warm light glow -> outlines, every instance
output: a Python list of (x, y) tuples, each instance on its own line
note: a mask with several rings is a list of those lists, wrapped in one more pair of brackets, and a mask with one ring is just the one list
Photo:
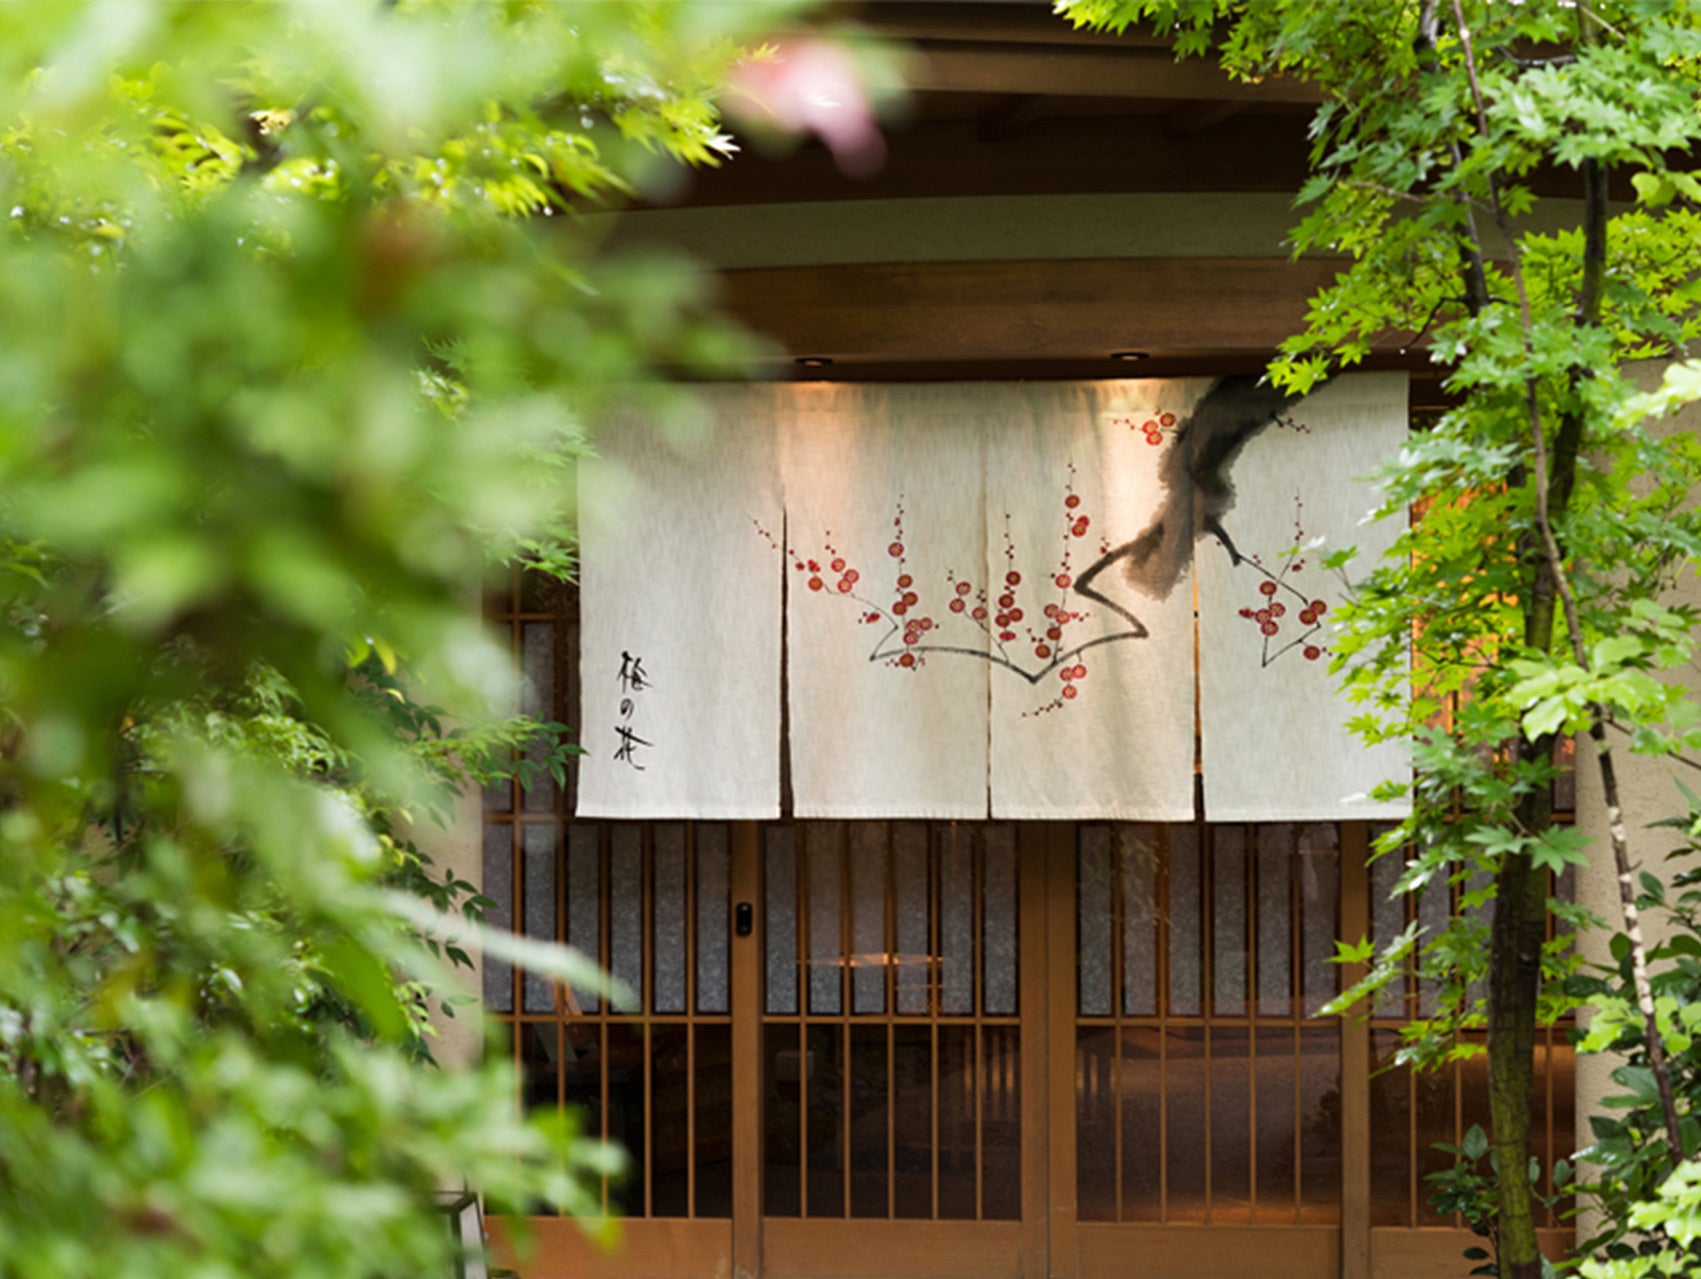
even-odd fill
[(812, 966), (829, 967), (879, 967), (888, 965), (901, 966), (925, 965), (934, 962), (937, 957), (924, 954), (890, 954), (883, 952), (867, 952), (842, 956), (810, 957), (807, 962)]

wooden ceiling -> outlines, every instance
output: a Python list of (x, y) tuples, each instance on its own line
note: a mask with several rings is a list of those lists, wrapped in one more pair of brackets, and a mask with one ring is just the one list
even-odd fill
[(905, 47), (906, 97), (893, 104), (884, 123), (890, 154), (883, 170), (867, 180), (846, 178), (819, 145), (805, 145), (776, 159), (756, 150), (721, 168), (701, 174), (674, 195), (674, 203), (702, 204), (1000, 194), (1296, 190), (1304, 174), (1307, 126), (1316, 97), (1306, 86), (1275, 81), (1253, 86), (1233, 83), (1205, 59), (1177, 62), (1168, 46), (1148, 34), (1113, 35), (1074, 31), (1041, 1), (1017, 0), (870, 0), (841, 7), (872, 34)]
[[(908, 44), (907, 97), (884, 123), (889, 155), (880, 173), (862, 180), (844, 177), (821, 146), (807, 143), (778, 156), (755, 151), (674, 187), (659, 205), (677, 209), (846, 201), (1142, 193), (1284, 193), (1297, 192), (1307, 168), (1307, 126), (1316, 97), (1305, 85), (1276, 79), (1257, 85), (1233, 84), (1204, 59), (1177, 63), (1166, 44), (1148, 32), (1114, 36), (1074, 31), (1041, 0), (866, 0), (837, 7), (876, 35)], [(1302, 322), (1308, 297), (1331, 277), (1337, 264), (1316, 260), (1142, 257), (1134, 251), (1124, 260), (916, 261), (749, 268), (722, 272), (722, 298), (729, 310), (784, 349), (768, 368), (772, 376), (866, 379), (1153, 376), (1257, 370)], [(1427, 368), (1425, 360), (1392, 341), (1371, 366)], [(1147, 356), (1134, 365), (1111, 357), (1132, 349)], [(802, 357), (831, 360), (826, 369), (799, 367)]]

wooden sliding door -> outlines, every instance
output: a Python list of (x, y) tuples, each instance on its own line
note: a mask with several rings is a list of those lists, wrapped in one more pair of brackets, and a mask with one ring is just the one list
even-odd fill
[(1052, 1113), (1073, 1125), (1074, 1221), (1053, 1222), (1054, 1273), (1083, 1276), (1238, 1276), (1249, 1272), (1323, 1278), (1341, 1273), (1342, 1087), (1339, 1023), (1309, 1019), (1337, 990), (1333, 942), (1338, 933), (1338, 832), (1333, 825), (1230, 826), (1087, 824), (1062, 831), (1054, 844), (1052, 926), (1070, 937), (1050, 951), (1069, 971), (1053, 975), (1052, 1068), (1058, 1084)]
[(1020, 854), (1015, 826), (1001, 823), (801, 822), (767, 827), (764, 842), (762, 1058), (762, 1274), (780, 1279), (818, 1277), (1021, 1276), (1024, 1170), (1024, 1109), (1035, 1104), (1023, 1052), (1024, 965), (1032, 962), (1021, 934)]
[[(566, 1107), (579, 1113), (585, 1131), (623, 1148), (628, 1170), (598, 1186), (604, 1209), (627, 1219), (621, 1268), (649, 1274), (729, 1273), (732, 1265), (736, 1132), (731, 893), (733, 840), (727, 823), (632, 823), (531, 821), (522, 814), (512, 823), (487, 822), (485, 892), (498, 902), (498, 919), (535, 938), (563, 940), (594, 957), (630, 995), (621, 1006), (593, 992), (571, 992), (493, 959), (484, 964), (485, 1003), (505, 1024), (520, 1072), (520, 1103), (526, 1109)], [(588, 1243), (573, 1223), (542, 1217), (533, 1223), (539, 1247), (523, 1269), (528, 1278), (591, 1273), (615, 1260)]]

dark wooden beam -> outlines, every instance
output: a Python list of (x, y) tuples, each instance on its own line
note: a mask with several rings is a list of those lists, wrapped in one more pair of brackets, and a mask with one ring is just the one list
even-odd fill
[(1055, 101), (1052, 97), (1031, 95), (1012, 95), (1001, 100), (992, 108), (982, 113), (976, 124), (975, 132), (976, 140), (982, 143), (997, 143), (1009, 140), (1052, 111)]
[(919, 92), (1016, 93), (1128, 99), (1223, 99), (1254, 102), (1318, 103), (1321, 97), (1310, 85), (1280, 76), (1271, 76), (1258, 83), (1232, 80), (1207, 59), (1176, 60), (1171, 49), (1129, 45), (1118, 47), (1056, 45), (1028, 46), (990, 42), (919, 42), (915, 48), (920, 57), (904, 76), (909, 88)]
[(961, 0), (870, 0), (857, 16), (863, 25), (885, 38), (912, 41), (967, 40), (1029, 44), (1168, 47), (1170, 42), (1149, 29), (1132, 27), (1122, 34), (1079, 29), (1051, 12), (1050, 4), (966, 3)]
[(1207, 99), (1180, 103), (1169, 110), (1161, 117), (1160, 126), (1167, 138), (1192, 138), (1204, 133), (1247, 108), (1246, 102)]
[[(843, 360), (824, 367), (804, 368), (789, 358), (767, 361), (753, 373), (760, 380), (788, 381), (877, 382), (1045, 381), (1238, 376), (1262, 376), (1275, 353), (1207, 352), (1176, 356), (1160, 354), (1134, 365), (1107, 359), (963, 359), (942, 361), (879, 359)], [(1428, 362), (1427, 350), (1400, 355), (1394, 352), (1373, 354), (1355, 368), (1360, 371), (1407, 371), (1412, 375), (1413, 408), (1435, 413), (1449, 406), (1436, 370)]]
[[(846, 178), (820, 146), (804, 146), (779, 159), (751, 150), (720, 168), (684, 174), (668, 207), (912, 197), (1149, 192), (1298, 192), (1308, 175), (1308, 112), (1302, 107), (1244, 106), (1197, 133), (1175, 132), (1175, 126), (1210, 108), (1178, 103), (1179, 119), (1159, 114), (1072, 115), (1057, 101), (1052, 110), (998, 141), (978, 141), (974, 120), (928, 120), (888, 129), (889, 155), (883, 170), (867, 179)], [(1581, 180), (1572, 169), (1552, 168), (1535, 170), (1523, 179), (1539, 197), (1581, 198)], [(1615, 201), (1634, 199), (1627, 178), (1620, 176), (1610, 193)]]
[(990, 262), (835, 266), (730, 271), (722, 275), (722, 303), (734, 317), (778, 343), (789, 356), (827, 356), (837, 361), (944, 361), (1081, 360), (1107, 362), (1112, 351), (1136, 349), (1162, 356), (1263, 356), (1303, 326), (1307, 299), (1341, 269), (1335, 261), (1224, 258)]
[(890, 129), (888, 161), (880, 172), (864, 180), (845, 177), (822, 147), (804, 146), (779, 159), (751, 150), (718, 169), (693, 172), (668, 203), (673, 206), (945, 196), (1182, 191), (1297, 192), (1306, 177), (1308, 113), (1240, 113), (1198, 137), (1168, 137), (1154, 115), (1045, 115), (995, 142), (978, 141), (973, 120), (930, 120)]

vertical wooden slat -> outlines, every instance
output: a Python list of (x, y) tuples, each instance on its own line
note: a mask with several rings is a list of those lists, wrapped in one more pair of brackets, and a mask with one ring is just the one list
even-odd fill
[[(598, 1072), (598, 1108), (596, 1135), (608, 1140), (610, 1130), (609, 1117), (609, 1070), (610, 1028), (608, 1020), (599, 1020), (597, 1031), (599, 1065)], [(612, 1184), (609, 1177), (604, 1176), (601, 1185), (601, 1205), (605, 1215), (611, 1211)]]
[[(1464, 1131), (1463, 1116), (1463, 1086), (1462, 1063), (1455, 1062), (1453, 1068), (1453, 1088), (1454, 1124), (1451, 1142), (1456, 1146), (1462, 1143)], [(1462, 1213), (1454, 1213), (1452, 1223), (1455, 1228), (1462, 1228), (1464, 1224)]]
[[(506, 817), (511, 840), (510, 895), (507, 904), (510, 914), (510, 926), (515, 933), (527, 933), (528, 892), (524, 879), (525, 861), (521, 817), (523, 802), (517, 778), (502, 784), (508, 793)], [(510, 570), (506, 597), (500, 603), (501, 624), (509, 642), (511, 669), (526, 679), (533, 674), (526, 666), (521, 620), (520, 580), (516, 570)], [(525, 976), (519, 964), (510, 967), (511, 1007), (514, 1018), (513, 1063), (518, 1069), (518, 1096), (522, 1105), (526, 1083), (524, 1065), (524, 1015), (528, 1010), (524, 1002)], [(560, 1057), (555, 1057), (557, 1086), (551, 1090), (559, 1099), (562, 1093)], [(554, 704), (535, 708), (542, 718), (556, 718)], [(541, 1040), (551, 1032), (549, 1027), (536, 1025), (532, 1033)], [(509, 705), (512, 710), (522, 709), (516, 700)]]
[(820, 827), (799, 822), (795, 846), (797, 910), (796, 938), (799, 979), (798, 1009), (799, 1013), (797, 1044), (799, 1101), (797, 1110), (799, 1163), (799, 1216), (809, 1218), (809, 1133), (807, 1121), (811, 1075), (807, 1029), (811, 1004), (812, 906), (810, 882), (811, 843), (820, 833)]
[[(1553, 1174), (1554, 1163), (1558, 1155), (1555, 1144), (1554, 1061), (1555, 1027), (1550, 1025), (1541, 1031), (1543, 1046), (1545, 1110), (1544, 1184), (1547, 1195), (1554, 1194)], [(1557, 920), (1550, 909), (1545, 926), (1546, 937), (1551, 940), (1557, 933)], [(1558, 878), (1549, 872), (1547, 887), (1549, 899), (1558, 897), (1559, 885)], [(1556, 1210), (1546, 1212), (1547, 1224), (1557, 1226), (1559, 1223)]]
[(689, 823), (685, 828), (682, 874), (684, 881), (682, 888), (684, 922), (686, 1075), (686, 1215), (689, 1220), (696, 1217), (696, 1192), (697, 1146), (696, 1140), (697, 1070), (696, 1064), (697, 964), (696, 928), (697, 920), (697, 824)]
[[(1462, 1141), (1464, 1129), (1462, 1099), (1462, 1064), (1454, 1061), (1450, 1069), (1453, 1110), (1453, 1121), (1452, 1134), (1448, 1141), (1457, 1147)], [(1462, 1214), (1454, 1213), (1450, 1223), (1457, 1229), (1462, 1223)], [(1415, 1099), (1418, 1091), (1416, 1077), (1414, 1072), (1412, 1090)], [(1457, 887), (1461, 896), (1467, 890), (1468, 884), (1462, 884)], [(1414, 1159), (1417, 1153), (1414, 1144)], [(1414, 1183), (1418, 1180), (1414, 1173)], [(1456, 903), (1455, 910), (1460, 910)]]
[[(555, 939), (559, 944), (567, 940), (567, 907), (566, 822), (561, 813), (564, 796), (558, 793), (558, 800), (555, 845)], [(562, 987), (558, 984), (552, 989), (552, 999), (556, 1012), (559, 1030), (556, 1078), (557, 1106), (564, 1109), (566, 1105), (566, 1028), (562, 1021), (565, 1005), (562, 995)]]
[[(1287, 847), (1289, 920), (1289, 1002), (1288, 1015), (1294, 1027), (1294, 1112), (1296, 1117), (1305, 1113), (1303, 1104), (1301, 1036), (1299, 1030), (1304, 1021), (1303, 876), (1299, 873), (1297, 839), (1291, 836)], [(1301, 1221), (1303, 1211), (1303, 1187), (1304, 1175), (1302, 1126), (1296, 1122), (1294, 1132), (1294, 1218)]]
[[(515, 933), (525, 933), (525, 886), (523, 877), (522, 826), (516, 798), (516, 810), (509, 826), (510, 838), (510, 879), (509, 926)], [(524, 984), (525, 972), (521, 964), (510, 964), (511, 1008), (518, 1026), (525, 1012), (524, 997)]]
[(941, 853), (938, 844), (938, 827), (931, 823), (928, 827), (928, 857), (927, 876), (929, 900), (930, 962), (932, 977), (929, 990), (930, 1044), (930, 1177), (931, 1193), (930, 1220), (939, 1221), (940, 1165), (939, 1017), (941, 1013), (944, 975), (942, 922), (940, 916)]
[(984, 870), (985, 855), (984, 828), (977, 828), (971, 842), (970, 869), (971, 906), (970, 910), (972, 991), (971, 995), (973, 1060), (971, 1070), (971, 1110), (974, 1134), (975, 1188), (974, 1192), (975, 1220), (983, 1220), (984, 1166), (984, 1131), (986, 1084), (984, 1011), (985, 939), (984, 921), (985, 905)]
[[(611, 916), (611, 899), (612, 895), (611, 862), (612, 824), (601, 823), (598, 833), (598, 856), (599, 922), (598, 939), (599, 963), (604, 972), (612, 971)], [(610, 1095), (609, 1062), (611, 1003), (605, 998), (599, 1002), (600, 1025), (599, 1078), (599, 1134), (606, 1138), (610, 1131), (609, 1113)], [(605, 1214), (611, 1209), (611, 1180), (605, 1176), (602, 1185), (602, 1204)]]
[(552, 1027), (557, 1041), (556, 1046), (555, 1092), (558, 1109), (566, 1106), (565, 1094), (565, 1082), (566, 1040), (565, 1025), (559, 1018)]
[(642, 1049), (642, 1080), (644, 1139), (643, 1216), (653, 1217), (653, 1178), (656, 1148), (653, 1115), (654, 1054), (652, 1033), (654, 1029), (648, 1016), (643, 1019), (641, 1035)]
[(732, 1225), (733, 1279), (755, 1279), (760, 1274), (762, 1202), (762, 1067), (761, 968), (764, 958), (763, 911), (753, 909), (760, 904), (760, 832), (756, 822), (733, 822), (729, 838), (729, 909), (739, 902), (751, 903), (754, 914), (752, 935), (745, 937), (732, 936), (729, 1008), (731, 1013), (733, 1142)]
[(1113, 1220), (1120, 1223), (1124, 1218), (1123, 1166), (1124, 1162), (1123, 1078), (1124, 1031), (1123, 1016), (1126, 1003), (1126, 907), (1125, 897), (1126, 877), (1124, 864), (1125, 840), (1113, 838), (1110, 842), (1111, 942), (1111, 1003), (1113, 1038), (1111, 1073), (1113, 1126), (1112, 1140), (1113, 1162)]
[(644, 1139), (643, 1213), (645, 1217), (653, 1216), (653, 1180), (656, 1147), (653, 1118), (654, 1061), (651, 1014), (655, 1001), (654, 910), (655, 899), (654, 870), (654, 824), (646, 822), (641, 829), (640, 858), (640, 963), (641, 982), (639, 1012), (642, 1017), (642, 1084)]
[(930, 1047), (929, 1052), (930, 1074), (930, 1178), (931, 1194), (930, 1219), (937, 1222), (940, 1218), (939, 1208), (940, 1192), (940, 1107), (939, 1066), (940, 1040), (937, 1007), (930, 1022)]
[(524, 1114), (524, 1072), (518, 1069), (523, 1054), (523, 1042), (522, 1038), (523, 1024), (517, 1016), (509, 1020), (508, 1025), (511, 1060), (516, 1067), (515, 1074), (514, 1099), (516, 1113)]
[[(518, 966), (514, 966), (510, 973), (510, 1019), (507, 1024), (510, 1061), (515, 1065), (514, 1102), (516, 1113), (524, 1113), (524, 1089), (523, 1072), (518, 1069), (522, 1054), (521, 1027), (519, 1016), (521, 1010)], [(517, 615), (520, 606), (518, 572), (517, 567), (511, 567), (506, 593), (497, 618), (508, 630), (511, 670), (522, 670)], [(503, 784), (508, 793), (506, 808), (510, 820), (517, 816), (519, 807), (517, 779), (511, 777)], [(516, 881), (511, 879), (509, 907), (511, 920), (518, 918), (514, 911)], [(510, 827), (511, 857), (518, 838), (518, 831)], [(482, 815), (485, 821), (490, 820), (487, 813)]]
[(1214, 965), (1213, 904), (1215, 888), (1215, 852), (1214, 827), (1204, 826), (1198, 843), (1200, 860), (1197, 927), (1200, 964), (1199, 1010), (1203, 1024), (1203, 1067), (1204, 1073), (1202, 1159), (1204, 1167), (1204, 1223), (1209, 1226), (1213, 1221), (1214, 1163), (1213, 1105), (1214, 1083), (1212, 1078), (1213, 1020), (1216, 989)]
[(1419, 1183), (1417, 1162), (1419, 1149), (1417, 1119), (1418, 1092), (1415, 1073), (1410, 1067), (1406, 1067), (1407, 1090), (1407, 1120), (1408, 1124), (1407, 1145), (1408, 1224), (1415, 1228), (1419, 1222), (1417, 1205)]
[(1051, 991), (1046, 943), (1048, 906), (1045, 825), (1028, 821), (1017, 826), (1018, 908), (1018, 991), (1021, 1116), (1020, 1166), (1022, 1175), (1020, 1279), (1045, 1279), (1049, 1236), (1048, 1087), (1049, 1071), (1047, 1010), (1056, 997)]
[[(519, 672), (524, 672), (522, 632), (519, 616), (522, 608), (520, 574), (516, 567), (511, 577), (507, 606), (509, 613), (506, 620), (509, 632), (511, 670)], [(509, 791), (509, 810), (517, 819), (522, 807), (520, 782), (517, 773), (505, 783)], [(518, 711), (518, 700), (510, 703), (511, 710)]]
[(1257, 827), (1248, 826), (1243, 846), (1242, 894), (1243, 898), (1244, 996), (1248, 1068), (1248, 1151), (1250, 1222), (1256, 1226), (1259, 1218), (1258, 1175), (1258, 1052), (1259, 972), (1257, 952), (1257, 923), (1260, 903), (1258, 877), (1260, 839)]
[(896, 1120), (897, 1104), (895, 1054), (896, 1048), (895, 1027), (898, 1010), (896, 957), (899, 953), (897, 915), (897, 856), (894, 836), (895, 826), (889, 823), (885, 829), (883, 894), (883, 928), (885, 963), (883, 984), (886, 1029), (887, 1220), (896, 1218)]
[[(897, 1105), (895, 1055), (896, 1048), (895, 1029), (895, 1019), (888, 1017), (885, 1029), (886, 1051), (887, 1183), (887, 1220), (896, 1219), (896, 1117)], [(888, 1007), (891, 1007), (892, 989), (888, 986)], [(889, 949), (888, 954), (897, 953)]]
[(848, 1006), (842, 1023), (836, 1030), (840, 1037), (841, 1082), (839, 1155), (842, 1186), (842, 1216), (848, 1220), (852, 1215), (851, 1104), (852, 1050), (852, 1037)]
[(1295, 1191), (1289, 1219), (1294, 1225), (1302, 1221), (1302, 1206), (1299, 1195), (1299, 1182), (1300, 1168), (1298, 1160), (1303, 1130), (1303, 1117), (1306, 1113), (1303, 1105), (1301, 1083), (1303, 1064), (1303, 1042), (1298, 1022), (1288, 1028), (1288, 1039), (1292, 1046), (1294, 1086), (1292, 1103), (1295, 1157)]
[(851, 1020), (855, 995), (852, 962), (856, 949), (853, 921), (854, 883), (851, 873), (851, 846), (849, 825), (838, 825), (839, 837), (836, 841), (840, 875), (840, 908), (839, 967), (841, 991), (840, 1000), (840, 1075), (841, 1079), (839, 1156), (842, 1186), (842, 1216), (848, 1220), (852, 1214), (851, 1177), (851, 1105), (852, 1047)]
[(983, 1220), (983, 1176), (984, 1170), (983, 1147), (984, 1102), (986, 1091), (985, 1031), (977, 1018), (969, 1029), (972, 1052), (972, 1062), (969, 1073), (968, 1086), (974, 1136), (974, 1220)]
[(1171, 951), (1169, 897), (1170, 871), (1173, 849), (1170, 826), (1163, 829), (1163, 855), (1156, 873), (1154, 892), (1162, 906), (1157, 913), (1156, 1005), (1159, 1022), (1159, 1085), (1158, 1108), (1159, 1132), (1159, 1221), (1168, 1223), (1168, 1173), (1167, 1072), (1168, 1023), (1171, 990), (1170, 959)]
[(1052, 822), (1046, 828), (1046, 893), (1047, 911), (1045, 945), (1049, 997), (1048, 1058), (1049, 1081), (1047, 1190), (1049, 1198), (1049, 1279), (1077, 1279), (1076, 1217), (1077, 1213), (1076, 1121), (1077, 1079), (1075, 948), (1075, 826)]
[(686, 1217), (693, 1220), (696, 1216), (696, 1170), (697, 1166), (696, 1115), (697, 1099), (696, 1026), (689, 1016), (684, 1025), (686, 1044), (686, 1169), (687, 1175), (686, 1198)]
[[(1352, 1016), (1338, 1019), (1341, 1042), (1342, 1154), (1341, 1279), (1370, 1279), (1370, 1031), (1367, 1017)], [(1367, 822), (1341, 822), (1339, 843), (1340, 887), (1339, 891), (1341, 936), (1354, 941), (1368, 933), (1370, 917)], [(1340, 980), (1349, 985), (1364, 978), (1364, 964), (1344, 965)]]
[[(1550, 1025), (1544, 1030), (1544, 1072), (1546, 1124), (1545, 1167), (1544, 1181), (1549, 1195), (1554, 1194), (1553, 1173), (1557, 1154), (1555, 1137), (1554, 1058), (1555, 1028)], [(1550, 1224), (1557, 1224), (1554, 1213), (1549, 1211)]]
[(800, 1016), (797, 1029), (798, 1075), (799, 1100), (797, 1114), (799, 1129), (799, 1216), (807, 1219), (810, 1215), (809, 1176), (809, 1153), (810, 1147), (808, 1118), (810, 1102), (810, 1088), (814, 1074), (808, 1042), (808, 1021)]
[(646, 1149), (643, 1164), (643, 1215), (656, 1216), (650, 1199), (655, 1193), (655, 1046), (650, 1014), (655, 1007), (655, 824), (645, 820), (640, 848), (640, 877), (638, 881), (638, 953), (644, 988), (638, 992), (638, 1009), (643, 1017), (643, 1145)]
[(810, 844), (821, 829), (799, 820), (795, 855), (798, 863), (798, 1022), (798, 1216), (805, 1219), (810, 1213), (810, 1076), (810, 989), (810, 955), (813, 950), (813, 905), (810, 894)]

